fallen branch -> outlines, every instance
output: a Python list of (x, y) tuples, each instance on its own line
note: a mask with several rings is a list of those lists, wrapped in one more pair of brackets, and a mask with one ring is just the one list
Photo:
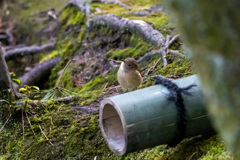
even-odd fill
[(177, 51), (175, 50), (168, 49), (173, 42), (178, 38), (179, 38), (180, 35), (178, 34), (179, 35), (175, 35), (171, 40), (169, 35), (167, 35), (166, 40), (164, 45), (160, 46), (161, 48), (161, 49), (154, 51), (149, 52), (144, 55), (144, 56), (139, 58), (137, 61), (139, 63), (145, 60), (147, 60), (151, 58), (151, 56), (158, 54), (162, 56), (163, 65), (164, 67), (168, 64), (167, 63), (166, 55), (170, 53), (171, 54), (182, 57), (184, 58), (185, 56)]
[(5, 32), (7, 36), (8, 42), (11, 46), (12, 45), (14, 44), (14, 39), (12, 33), (11, 34), (10, 29), (7, 29)]
[(39, 127), (41, 131), (44, 136), (53, 147), (54, 145), (53, 144), (48, 138), (43, 131), (40, 125), (39, 126)]
[(10, 50), (6, 51), (4, 54), (5, 59), (6, 61), (9, 60), (13, 59), (18, 56), (21, 56), (26, 55), (32, 53), (37, 53), (48, 50), (53, 49), (55, 47), (55, 43), (48, 43), (50, 44), (45, 44), (41, 46), (35, 46), (23, 47), (17, 48)]
[(164, 44), (165, 40), (164, 36), (157, 30), (153, 29), (153, 27), (149, 24), (141, 20), (131, 20), (114, 15), (110, 14), (105, 14), (107, 15), (95, 15), (92, 20), (90, 26), (91, 29), (95, 28), (93, 27), (102, 26), (107, 27), (115, 31), (123, 31), (130, 32), (133, 34), (135, 34), (141, 37), (145, 40), (157, 46), (161, 46)]
[(163, 12), (164, 8), (163, 10), (163, 6), (159, 5), (154, 5), (149, 8), (141, 11), (131, 12), (130, 13), (131, 15), (138, 16), (147, 16), (153, 13), (154, 12)]
[(45, 61), (41, 63), (35, 67), (30, 71), (25, 74), (21, 77), (18, 79), (20, 80), (22, 84), (19, 86), (15, 85), (16, 88), (19, 88), (24, 85), (32, 85), (36, 82), (40, 80), (42, 78), (49, 74), (50, 74), (52, 68), (57, 65), (60, 61), (61, 58), (59, 57), (55, 57), (55, 58), (48, 60)]
[(11, 50), (18, 48), (26, 47), (26, 45), (24, 44), (20, 44), (16, 45), (10, 45), (2, 47), (3, 48), (5, 52)]

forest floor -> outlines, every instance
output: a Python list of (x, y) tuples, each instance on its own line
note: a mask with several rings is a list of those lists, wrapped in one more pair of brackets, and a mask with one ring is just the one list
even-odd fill
[[(175, 79), (186, 77), (195, 74), (194, 66), (187, 57), (187, 52), (173, 24), (169, 19), (167, 11), (159, 0), (143, 0), (133, 1), (129, 0), (113, 1), (73, 1), (69, 4), (67, 0), (38, 1), (20, 0), (7, 3), (4, 9), (0, 29), (5, 31), (9, 29), (11, 34), (8, 38), (3, 39), (2, 43), (5, 51), (9, 48), (19, 49), (26, 46), (41, 46), (45, 44), (54, 43), (54, 47), (48, 50), (44, 50), (34, 53), (22, 53), (7, 62), (10, 72), (14, 72), (20, 79), (39, 65), (59, 56), (60, 61), (46, 72), (49, 74), (42, 74), (30, 84), (23, 80), (23, 84), (40, 87), (39, 95), (31, 91), (24, 97), (20, 99), (13, 106), (2, 104), (0, 126), (0, 159), (95, 159), (153, 159), (169, 160), (184, 159), (190, 160), (199, 159), (205, 160), (214, 159), (233, 159), (218, 134), (207, 138), (199, 136), (185, 139), (175, 147), (169, 149), (165, 144), (120, 156), (114, 155), (107, 146), (102, 136), (99, 126), (99, 107), (102, 100), (107, 97), (123, 93), (117, 81), (116, 75), (118, 68), (114, 61), (132, 57), (138, 60), (144, 80), (139, 89), (154, 85), (155, 80), (149, 76), (160, 75), (168, 78)], [(161, 50), (165, 43), (169, 47)], [(64, 100), (59, 99), (66, 96), (70, 99)], [(28, 89), (22, 85), (17, 88)], [(150, 56), (144, 57), (148, 52)], [(42, 97), (45, 101), (39, 101)], [(12, 41), (9, 37), (13, 37)]]

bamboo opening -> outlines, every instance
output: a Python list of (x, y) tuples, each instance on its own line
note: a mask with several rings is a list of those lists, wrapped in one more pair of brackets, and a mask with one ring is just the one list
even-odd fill
[(105, 104), (102, 111), (102, 131), (106, 141), (107, 141), (108, 144), (110, 149), (116, 154), (118, 155), (122, 155), (125, 153), (126, 149), (126, 140), (125, 138), (123, 125), (120, 117), (116, 109), (110, 104)]

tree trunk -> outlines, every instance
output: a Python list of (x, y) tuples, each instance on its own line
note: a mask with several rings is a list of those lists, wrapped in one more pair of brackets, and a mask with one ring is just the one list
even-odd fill
[(192, 59), (198, 70), (206, 96), (208, 99), (208, 110), (213, 116), (215, 126), (218, 130), (228, 146), (232, 150), (235, 160), (240, 159), (240, 115), (239, 117), (240, 109), (240, 84), (239, 80), (240, 70), (240, 56), (239, 52), (240, 32), (240, 23), (239, 18), (240, 12), (239, 8), (240, 4), (240, 0), (235, 0), (227, 1), (223, 0), (217, 1), (189, 0), (165, 0), (166, 4), (169, 8), (172, 14), (175, 19), (185, 41), (192, 53)]
[(7, 99), (6, 98), (8, 94), (8, 90), (11, 89), (12, 98), (15, 98), (17, 94), (16, 95), (15, 87), (14, 89), (13, 84), (9, 74), (8, 68), (5, 60), (3, 54), (1, 46), (0, 47), (0, 92), (1, 98)]

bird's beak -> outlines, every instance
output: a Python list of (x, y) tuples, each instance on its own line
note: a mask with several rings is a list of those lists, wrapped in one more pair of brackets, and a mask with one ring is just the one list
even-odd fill
[(123, 60), (121, 61), (125, 63), (125, 60)]

